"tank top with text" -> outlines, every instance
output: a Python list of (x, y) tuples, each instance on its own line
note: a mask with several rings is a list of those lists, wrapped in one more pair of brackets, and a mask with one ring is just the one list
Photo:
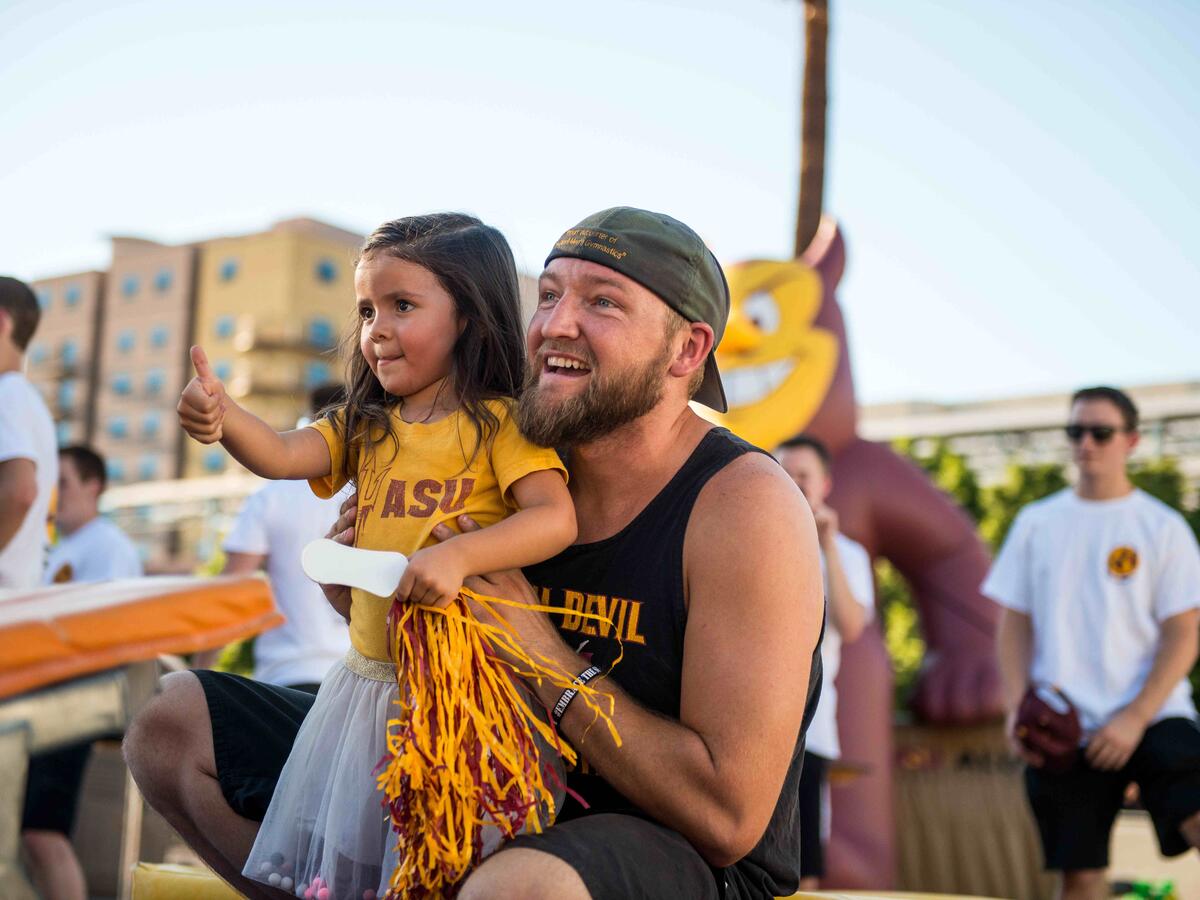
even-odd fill
[[(524, 569), (543, 603), (574, 611), (554, 615), (561, 635), (571, 647), (606, 671), (623, 650), (623, 656), (609, 676), (640, 704), (674, 720), (679, 718), (686, 611), (683, 564), (684, 539), (694, 502), (707, 481), (728, 464), (748, 452), (763, 452), (722, 428), (709, 430), (683, 465), (656, 497), (619, 533), (600, 541), (572, 546), (547, 561)], [(810, 678), (803, 728), (798, 736), (780, 797), (763, 837), (745, 858), (721, 873), (727, 882), (738, 882), (737, 896), (775, 896), (794, 892), (799, 875), (800, 830), (797, 800), (805, 732), (815, 707), (821, 679), (819, 646), (809, 662)], [(560, 820), (601, 812), (646, 815), (583, 763), (568, 776), (568, 786), (589, 804), (587, 811), (568, 795)], [(576, 613), (599, 614), (612, 624), (582, 617)], [(736, 612), (736, 600), (730, 598), (730, 615)]]

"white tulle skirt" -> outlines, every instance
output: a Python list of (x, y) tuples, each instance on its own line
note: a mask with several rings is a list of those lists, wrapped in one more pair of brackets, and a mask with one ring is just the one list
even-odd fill
[[(375, 771), (386, 752), (386, 721), (395, 715), (397, 694), (394, 669), (390, 663), (369, 659), (354, 650), (326, 676), (298, 734), (243, 872), (244, 876), (310, 900), (372, 900), (384, 897), (397, 862), (395, 837), (390, 828), (383, 795), (377, 788)], [(493, 853), (504, 840), (498, 827), (485, 827), (483, 837), (483, 856)], [(563, 783), (561, 762), (543, 745), (543, 754), (555, 763)], [(556, 796), (556, 805), (561, 809), (562, 796)]]

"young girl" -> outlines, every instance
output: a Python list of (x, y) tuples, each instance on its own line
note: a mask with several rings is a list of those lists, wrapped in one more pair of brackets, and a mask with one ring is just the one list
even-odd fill
[[(178, 409), (184, 430), (204, 444), (218, 441), (251, 472), (273, 479), (309, 479), (314, 493), (327, 498), (351, 480), (359, 490), (356, 547), (399, 551), (411, 557), (395, 597), (441, 607), (456, 598), (466, 576), (528, 565), (554, 555), (575, 540), (576, 526), (563, 466), (554, 451), (533, 446), (520, 435), (510, 413), (525, 373), (515, 264), (501, 233), (468, 215), (436, 214), (401, 219), (379, 226), (362, 248), (355, 271), (357, 352), (350, 348), (346, 403), (311, 426), (280, 434), (228, 398), (199, 346), (191, 352), (197, 375), (185, 390)], [(397, 715), (396, 671), (390, 656), (386, 619), (393, 599), (352, 590), (351, 649), (343, 664), (327, 675), (283, 771), (243, 874), (303, 897), (371, 897), (384, 895), (397, 861), (373, 771), (385, 754), (387, 721)], [(430, 531), (466, 512), (486, 528), (435, 544)]]

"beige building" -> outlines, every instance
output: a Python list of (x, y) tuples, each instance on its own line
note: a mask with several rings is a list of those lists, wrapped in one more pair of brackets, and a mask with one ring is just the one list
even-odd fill
[[(1070, 449), (1063, 430), (1069, 410), (1070, 393), (1057, 393), (954, 404), (911, 402), (864, 406), (860, 411), (860, 432), (868, 439), (886, 441), (898, 438), (945, 438), (952, 449), (966, 456), (984, 485), (1001, 481), (1008, 463), (1069, 463)], [(1200, 484), (1200, 380), (1124, 388), (1139, 408), (1142, 438), (1134, 456), (1135, 460), (1174, 457), (1194, 491)]]

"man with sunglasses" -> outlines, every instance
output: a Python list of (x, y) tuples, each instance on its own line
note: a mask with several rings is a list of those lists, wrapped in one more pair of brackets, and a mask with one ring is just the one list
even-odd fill
[[(1062, 898), (1107, 898), (1106, 873), (1110, 832), (1129, 783), (1137, 782), (1142, 801), (1153, 818), (1162, 854), (1174, 857), (1200, 845), (1200, 731), (1187, 677), (1200, 649), (1200, 549), (1183, 516), (1132, 485), (1125, 466), (1139, 439), (1137, 408), (1126, 394), (1109, 386), (1080, 389), (1073, 397), (1066, 431), (1079, 475), (1076, 485), (1027, 506), (1016, 519), (981, 591), (1005, 607), (999, 630), (999, 656), (1005, 683), (1008, 734), (1014, 749), (1027, 763), (1026, 788), (1041, 837), (1047, 869), (1062, 871)], [(1027, 688), (1038, 683), (1057, 686), (1074, 706), (1083, 728), (1082, 753), (1066, 772), (1049, 772), (1044, 759), (1017, 740), (1016, 713)]]

